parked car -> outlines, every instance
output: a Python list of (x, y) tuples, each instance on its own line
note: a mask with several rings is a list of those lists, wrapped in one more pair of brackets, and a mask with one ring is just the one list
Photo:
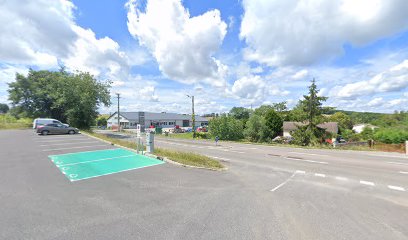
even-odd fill
[(43, 126), (44, 125), (53, 123), (65, 125), (65, 126), (69, 127), (69, 125), (67, 124), (62, 123), (58, 120), (49, 118), (36, 118), (38, 119), (34, 119), (33, 124), (33, 129), (37, 129), (39, 126)]
[(79, 133), (79, 130), (76, 128), (70, 127), (63, 124), (57, 123), (51, 123), (49, 124), (48, 124), (40, 126), (37, 127), (37, 131), (36, 132), (42, 135), (55, 134), (74, 134)]

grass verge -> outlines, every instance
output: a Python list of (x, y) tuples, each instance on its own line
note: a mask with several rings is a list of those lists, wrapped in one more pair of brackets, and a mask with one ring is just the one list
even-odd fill
[[(203, 155), (187, 152), (176, 151), (165, 149), (155, 148), (154, 155), (161, 157), (165, 157), (175, 162), (185, 165), (210, 169), (215, 170), (220, 170), (225, 167), (218, 161), (209, 157)], [(89, 131), (81, 131), (90, 135), (112, 143), (121, 146), (133, 149), (138, 148), (136, 143), (118, 139), (107, 136), (103, 134), (96, 133)]]
[(154, 152), (155, 155), (168, 158), (173, 161), (186, 165), (201, 167), (217, 170), (219, 169), (223, 169), (224, 167), (220, 162), (209, 157), (203, 155), (187, 152), (176, 151), (165, 149), (156, 148)]

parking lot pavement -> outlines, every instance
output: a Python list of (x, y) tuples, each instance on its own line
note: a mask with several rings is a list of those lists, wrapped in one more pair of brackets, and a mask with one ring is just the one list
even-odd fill
[[(74, 153), (116, 149), (116, 147), (83, 135), (38, 136), (31, 130), (0, 131), (0, 239), (193, 239), (382, 239), (408, 239), (406, 220), (408, 213), (408, 203), (407, 192), (382, 186), (379, 182), (355, 176), (365, 176), (367, 161), (362, 161), (361, 166), (334, 163), (339, 160), (312, 159), (316, 155), (307, 155), (314, 161), (328, 164), (303, 161), (299, 158), (286, 159), (281, 157), (267, 155), (270, 150), (244, 149), (221, 149), (200, 148), (175, 144), (166, 147), (210, 154), (224, 161), (230, 170), (221, 172), (185, 168), (169, 164), (165, 164), (79, 181), (70, 182), (48, 157)], [(402, 184), (391, 187), (405, 186), (404, 174), (396, 173), (398, 177), (385, 177), (384, 181), (398, 180)], [(392, 164), (392, 168), (404, 170), (405, 166)], [(378, 177), (390, 169), (386, 168), (382, 171), (378, 170)], [(250, 151), (251, 154), (241, 154), (234, 151)], [(338, 175), (342, 170), (345, 175)]]

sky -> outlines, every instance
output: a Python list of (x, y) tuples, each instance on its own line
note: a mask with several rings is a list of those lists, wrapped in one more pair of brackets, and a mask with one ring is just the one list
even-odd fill
[(26, 75), (29, 68), (36, 70), (58, 70), (61, 65), (70, 71), (88, 71), (101, 81), (111, 80), (112, 107), (101, 107), (101, 113), (113, 113), (116, 108), (115, 93), (121, 93), (121, 111), (143, 111), (189, 113), (191, 109), (191, 100), (186, 95), (195, 95), (195, 109), (198, 114), (227, 112), (233, 107), (257, 107), (264, 104), (286, 101), (289, 107), (294, 107), (308, 90), (311, 80), (315, 79), (320, 90), (319, 95), (329, 97), (325, 105), (344, 110), (375, 112), (392, 112), (396, 110), (408, 110), (408, 1), (404, 0), (226, 0), (131, 0), (127, 1), (115, 0), (35, 0), (2, 0), (0, 6), (0, 102), (8, 103), (7, 84), (14, 81), (16, 72)]

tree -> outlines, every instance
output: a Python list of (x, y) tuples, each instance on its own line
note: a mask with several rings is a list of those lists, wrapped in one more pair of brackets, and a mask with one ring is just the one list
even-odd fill
[(352, 129), (353, 127), (353, 123), (350, 117), (346, 114), (342, 112), (337, 112), (335, 113), (329, 117), (329, 121), (336, 122), (338, 122), (340, 129), (344, 131), (346, 129)]
[(220, 140), (235, 140), (242, 139), (243, 137), (243, 125), (241, 121), (234, 118), (228, 116), (222, 115), (222, 116), (210, 120), (209, 123), (209, 130), (210, 134), (214, 137), (218, 136)]
[(96, 120), (97, 126), (107, 126), (107, 118), (104, 116), (99, 116)]
[(323, 121), (322, 112), (326, 109), (322, 107), (322, 102), (326, 101), (328, 97), (318, 96), (318, 91), (314, 78), (309, 88), (309, 94), (303, 96), (304, 99), (299, 102), (298, 106), (299, 110), (302, 110), (305, 114), (306, 112), (307, 124), (305, 127), (299, 127), (292, 136), (295, 138), (295, 142), (300, 143), (303, 145), (319, 144), (322, 140), (325, 134), (325, 131), (317, 126), (317, 125)]
[(110, 106), (109, 82), (103, 83), (96, 80), (93, 76), (88, 73), (77, 72), (75, 73), (69, 73), (62, 69), (56, 72), (48, 71), (35, 71), (30, 69), (27, 77), (21, 74), (16, 73), (16, 81), (9, 84), (9, 99), (12, 103), (14, 115), (23, 116), (34, 118), (39, 117), (49, 117), (57, 119), (79, 128), (89, 128), (94, 122), (98, 114), (97, 110), (101, 105)]
[(238, 120), (241, 120), (245, 126), (246, 121), (249, 119), (251, 112), (251, 110), (243, 107), (234, 107), (230, 110), (229, 115), (230, 116)]
[(273, 110), (274, 110), (273, 106), (269, 105), (261, 105), (261, 106), (257, 108), (254, 110), (254, 114), (264, 117), (265, 117), (268, 111)]
[(3, 114), (8, 112), (9, 110), (9, 106), (6, 104), (4, 104), (0, 103), (0, 113), (4, 113)]
[(371, 127), (367, 126), (366, 127), (365, 126), (360, 134), (361, 138), (365, 140), (373, 139), (374, 135), (374, 131)]
[(274, 103), (273, 102), (272, 107), (276, 112), (280, 113), (288, 110), (287, 107), (287, 103), (285, 100), (284, 102)]
[(277, 112), (273, 110), (269, 110), (266, 115), (265, 118), (265, 126), (263, 135), (264, 141), (270, 141), (275, 137), (282, 131), (283, 121), (282, 119)]
[(246, 127), (244, 131), (244, 135), (249, 141), (254, 142), (260, 142), (263, 138), (263, 133), (265, 132), (264, 128), (266, 127), (265, 125), (265, 121), (263, 117), (256, 114), (252, 114), (248, 121), (247, 120), (245, 128)]

